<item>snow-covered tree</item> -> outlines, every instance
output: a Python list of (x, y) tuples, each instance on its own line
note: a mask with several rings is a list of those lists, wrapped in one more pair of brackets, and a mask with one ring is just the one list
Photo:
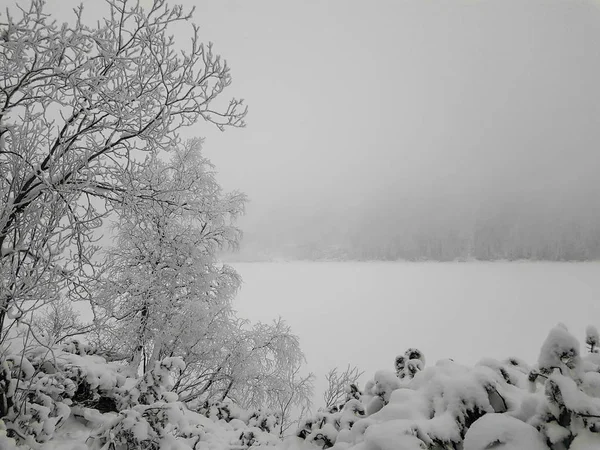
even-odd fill
[(206, 321), (199, 317), (197, 327), (189, 329), (186, 337), (181, 339), (180, 351), (187, 365), (175, 382), (175, 391), (179, 393), (183, 401), (201, 405), (207, 402), (231, 400), (240, 406), (246, 408), (274, 407), (272, 387), (279, 387), (281, 383), (288, 375), (289, 368), (299, 366), (305, 360), (297, 338), (286, 323), (280, 319), (270, 324), (259, 323), (252, 325), (231, 315)]
[[(314, 381), (315, 377), (313, 373), (302, 375), (302, 365), (298, 364), (288, 368), (284, 377), (280, 378), (278, 384), (271, 387), (270, 392), (271, 397), (269, 404), (278, 414), (281, 419), (279, 430), (279, 435), (283, 437), (288, 430), (302, 418), (305, 414), (309, 413), (312, 405), (312, 399), (314, 388)], [(298, 414), (293, 414), (295, 409)]]
[(287, 375), (289, 367), (298, 367), (304, 360), (298, 340), (282, 319), (270, 324), (251, 324), (238, 318), (231, 304), (240, 283), (239, 277), (233, 269), (216, 261), (216, 252), (223, 248), (237, 246), (240, 234), (233, 221), (243, 210), (245, 197), (238, 193), (223, 193), (216, 180), (213, 168), (201, 154), (201, 140), (189, 140), (181, 147), (172, 149), (172, 159), (167, 163), (154, 156), (140, 165), (129, 185), (123, 203), (114, 209), (118, 214), (116, 245), (108, 251), (106, 270), (102, 279), (94, 288), (92, 302), (97, 320), (103, 324), (99, 329), (98, 338), (104, 351), (108, 351), (114, 359), (128, 359), (133, 375), (165, 357), (180, 356), (187, 365), (177, 376), (173, 386), (184, 402), (198, 404), (229, 399), (244, 407), (258, 408), (268, 403), (272, 386)]
[[(223, 372), (226, 382), (226, 389), (220, 394), (223, 400), (228, 397), (244, 407), (249, 408), (258, 408), (262, 406), (275, 409), (275, 399), (280, 397), (273, 395), (273, 389), (279, 389), (298, 380), (290, 380), (290, 368), (297, 368), (302, 367), (304, 360), (304, 355), (300, 348), (298, 337), (292, 333), (291, 329), (281, 318), (270, 324), (258, 323), (250, 326), (244, 322), (227, 347), (228, 352)], [(280, 411), (284, 417), (285, 411)]]
[(5, 336), (12, 322), (44, 304), (56, 300), (65, 288), (78, 295), (88, 295), (80, 276), (94, 274), (90, 262), (95, 250), (94, 232), (113, 203), (121, 201), (133, 163), (141, 152), (159, 152), (179, 146), (177, 130), (203, 119), (221, 128), (243, 126), (246, 109), (235, 99), (219, 108), (215, 101), (232, 81), (227, 64), (208, 46), (201, 44), (197, 26), (193, 26), (188, 52), (180, 52), (168, 30), (188, 23), (192, 15), (179, 7), (169, 7), (164, 0), (154, 0), (146, 11), (138, 3), (125, 0), (107, 0), (109, 15), (105, 18), (86, 17), (82, 6), (76, 9), (71, 23), (59, 24), (46, 14), (43, 0), (32, 0), (29, 6), (20, 7), (0, 19), (0, 340)]
[(214, 315), (216, 310), (231, 315), (231, 302), (240, 284), (240, 278), (232, 268), (217, 262), (216, 253), (219, 249), (237, 246), (240, 233), (233, 223), (237, 216), (243, 212), (245, 197), (237, 192), (224, 193), (215, 178), (213, 167), (201, 154), (201, 140), (193, 139), (174, 149), (168, 163), (153, 155), (133, 170), (135, 176), (126, 182), (127, 191), (122, 202), (115, 210), (118, 214), (116, 245), (108, 250), (106, 273), (94, 291), (93, 305), (97, 319), (103, 320), (102, 334), (106, 342), (115, 345), (122, 354), (129, 355), (132, 372), (136, 373), (140, 365), (145, 369), (164, 357), (177, 354), (183, 337), (191, 330), (202, 333), (190, 319)]
[(338, 368), (331, 369), (326, 375), (327, 387), (323, 395), (323, 399), (325, 403), (325, 408), (328, 409), (340, 406), (355, 396), (359, 391), (357, 384), (364, 371), (359, 371), (358, 367), (349, 364), (342, 373)]
[(93, 324), (85, 324), (80, 320), (79, 313), (75, 310), (71, 301), (62, 296), (55, 301), (49, 303), (43, 308), (36, 312), (32, 323), (33, 329), (42, 341), (49, 343), (60, 343), (66, 339), (86, 334), (95, 328)]

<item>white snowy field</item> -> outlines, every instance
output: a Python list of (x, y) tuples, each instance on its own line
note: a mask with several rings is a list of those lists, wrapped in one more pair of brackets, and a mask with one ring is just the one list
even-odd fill
[(600, 263), (490, 262), (447, 263), (427, 262), (262, 262), (232, 264), (243, 277), (244, 282), (235, 304), (241, 316), (252, 320), (268, 321), (282, 315), (299, 337), (308, 361), (308, 369), (318, 375), (316, 407), (320, 406), (320, 396), (324, 383), (324, 375), (329, 368), (354, 364), (365, 370), (362, 383), (373, 376), (375, 371), (384, 368), (392, 370), (394, 357), (412, 346), (422, 350), (430, 364), (442, 358), (453, 358), (456, 362), (472, 365), (484, 357), (503, 359), (510, 356), (520, 357), (530, 364), (536, 363), (541, 345), (552, 327), (562, 321), (583, 343), (587, 324), (600, 325)]

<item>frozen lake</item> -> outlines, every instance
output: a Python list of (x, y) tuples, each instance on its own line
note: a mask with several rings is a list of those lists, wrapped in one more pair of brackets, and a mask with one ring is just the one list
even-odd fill
[(299, 337), (308, 361), (308, 368), (318, 376), (318, 391), (322, 388), (324, 374), (329, 368), (354, 364), (366, 371), (362, 383), (381, 367), (393, 370), (393, 359), (409, 347), (416, 347), (423, 351), (429, 364), (446, 357), (461, 363), (473, 364), (483, 357), (504, 358), (514, 355), (534, 364), (541, 345), (551, 327), (562, 321), (583, 343), (586, 325), (593, 324), (600, 327), (600, 263), (480, 262), (457, 263), (359, 262), (277, 262), (273, 263), (233, 263), (245, 281), (235, 304), (241, 316), (256, 321), (268, 321), (282, 315)]

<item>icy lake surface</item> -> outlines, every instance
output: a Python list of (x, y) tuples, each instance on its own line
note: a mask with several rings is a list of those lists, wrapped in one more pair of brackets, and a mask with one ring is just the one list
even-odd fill
[(394, 357), (412, 346), (423, 350), (429, 364), (443, 358), (451, 358), (458, 362), (473, 365), (484, 356), (500, 359), (516, 355), (531, 364), (537, 360), (539, 349), (550, 328), (561, 321), (583, 342), (586, 325), (593, 324), (600, 327), (600, 263), (470, 262), (466, 263), (350, 262), (276, 262), (272, 263), (234, 263), (244, 282), (235, 304), (241, 316), (254, 321), (269, 321), (281, 315), (299, 336), (311, 370), (319, 377), (318, 390), (322, 388), (324, 374), (329, 368), (354, 364), (366, 371), (361, 381), (371, 378), (375, 370), (384, 368), (392, 370)]

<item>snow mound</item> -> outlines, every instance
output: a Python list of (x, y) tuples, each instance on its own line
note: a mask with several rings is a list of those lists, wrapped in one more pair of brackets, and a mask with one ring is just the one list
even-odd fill
[(563, 373), (566, 371), (573, 371), (577, 375), (582, 365), (582, 361), (580, 355), (580, 345), (578, 340), (562, 325), (556, 325), (550, 332), (542, 346), (538, 362), (539, 368), (542, 373), (548, 374), (557, 369)]
[(487, 450), (491, 449), (498, 450), (549, 450), (540, 433), (532, 426), (512, 417), (502, 414), (487, 414), (482, 417), (473, 423), (466, 434), (464, 441), (464, 450)]

